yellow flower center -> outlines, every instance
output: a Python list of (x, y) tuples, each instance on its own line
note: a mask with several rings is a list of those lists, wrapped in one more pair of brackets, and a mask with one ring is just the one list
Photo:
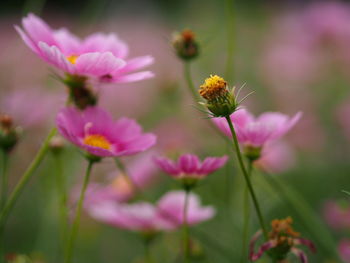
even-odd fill
[(84, 140), (84, 144), (95, 147), (101, 148), (107, 150), (109, 150), (111, 147), (111, 143), (102, 135), (94, 134), (96, 135), (89, 135), (85, 136)]
[(67, 56), (67, 60), (72, 64), (75, 64), (77, 59), (79, 56), (77, 55), (70, 55), (72, 56)]
[(205, 80), (204, 84), (201, 85), (199, 91), (200, 95), (204, 98), (208, 100), (216, 99), (217, 98), (223, 95), (227, 92), (227, 82), (222, 78), (216, 75), (211, 75), (210, 77)]

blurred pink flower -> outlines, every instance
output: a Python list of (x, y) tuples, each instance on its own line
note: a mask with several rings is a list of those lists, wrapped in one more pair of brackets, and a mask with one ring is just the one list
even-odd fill
[(122, 204), (106, 200), (96, 205), (88, 206), (87, 210), (91, 217), (97, 220), (111, 225), (117, 227), (121, 228), (135, 231), (148, 232), (155, 232), (172, 229), (173, 225), (170, 221), (160, 216), (156, 207), (150, 203), (142, 202), (131, 204)]
[(131, 82), (153, 77), (153, 73), (147, 71), (131, 73), (153, 63), (153, 58), (150, 56), (145, 56), (127, 59), (128, 53), (128, 46), (115, 35), (109, 34), (95, 33), (82, 40), (72, 34), (66, 29), (52, 30), (43, 20), (31, 13), (22, 20), (23, 31), (19, 26), (14, 26), (28, 47), (42, 59), (66, 73), (73, 75), (85, 76), (92, 77), (102, 82)]
[[(158, 210), (160, 214), (165, 218), (171, 221), (176, 228), (182, 225), (184, 221), (184, 211), (185, 199), (186, 191), (172, 191), (167, 193), (159, 200), (158, 205)], [(194, 225), (207, 220), (211, 219), (215, 214), (215, 209), (211, 206), (207, 206), (205, 207), (201, 206), (200, 200), (198, 196), (193, 193), (189, 193), (188, 202), (188, 207), (186, 215), (186, 220), (189, 225)]]
[(129, 200), (134, 197), (137, 191), (141, 191), (145, 189), (151, 185), (155, 180), (157, 176), (157, 169), (156, 165), (151, 161), (155, 153), (151, 151), (144, 154), (134, 160), (130, 163), (126, 164), (126, 174), (123, 174), (123, 172), (118, 170), (112, 174), (112, 179), (109, 183), (105, 184), (101, 183), (91, 183), (88, 188), (88, 191), (86, 195), (85, 203), (97, 203), (104, 200), (112, 200), (120, 203), (125, 202)]
[(350, 263), (350, 240), (348, 239), (344, 239), (340, 241), (338, 245), (338, 249), (341, 259), (346, 263)]
[[(262, 114), (256, 118), (250, 113), (244, 109), (239, 109), (231, 115), (231, 119), (236, 130), (237, 136), (240, 143), (246, 146), (260, 147), (264, 146), (267, 142), (271, 142), (280, 138), (285, 134), (298, 122), (301, 117), (301, 112), (299, 112), (290, 118), (286, 115), (276, 112), (267, 112)], [(214, 123), (228, 136), (232, 136), (229, 127), (225, 118), (213, 118)]]
[(57, 116), (56, 121), (60, 133), (68, 140), (79, 147), (82, 148), (91, 154), (102, 157), (132, 155), (146, 150), (155, 144), (156, 140), (155, 135), (148, 133), (142, 133), (141, 127), (133, 120), (125, 118), (122, 118), (117, 121), (113, 121), (112, 116), (101, 108), (97, 107), (90, 107), (81, 112), (75, 108), (70, 108), (68, 107), (61, 110)]
[(1, 97), (0, 106), (0, 113), (9, 115), (13, 119), (15, 124), (20, 126), (26, 128), (39, 125), (47, 124), (53, 116), (58, 112), (59, 106), (63, 105), (63, 95), (62, 97), (57, 94), (49, 94), (39, 90), (30, 89), (26, 90), (18, 90), (8, 93)]
[(344, 204), (340, 204), (335, 201), (328, 201), (324, 204), (323, 211), (323, 215), (326, 221), (329, 225), (335, 229), (341, 230), (346, 229), (350, 229), (350, 206), (348, 203)]
[(270, 143), (266, 144), (261, 153), (261, 157), (253, 163), (254, 165), (260, 169), (269, 173), (281, 173), (291, 168), (295, 163), (295, 154), (289, 145), (283, 142), (279, 141), (270, 144)]
[(160, 168), (171, 176), (179, 179), (186, 178), (192, 178), (201, 179), (207, 176), (223, 166), (226, 162), (228, 158), (227, 156), (221, 157), (207, 157), (201, 162), (199, 158), (195, 155), (191, 154), (185, 154), (180, 156), (177, 163), (167, 158), (163, 157), (159, 157), (155, 158), (155, 161)]

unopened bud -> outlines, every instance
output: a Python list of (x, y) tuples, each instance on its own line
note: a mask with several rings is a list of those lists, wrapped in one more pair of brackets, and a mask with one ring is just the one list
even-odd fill
[(0, 115), (0, 124), (2, 129), (5, 130), (10, 130), (13, 124), (12, 118), (8, 115), (7, 114), (4, 114)]
[(243, 150), (244, 154), (250, 161), (254, 161), (258, 160), (261, 156), (261, 153), (262, 147), (257, 147), (250, 145), (246, 145)]
[(54, 136), (50, 141), (49, 145), (52, 152), (56, 154), (56, 153), (60, 153), (64, 147), (64, 141), (62, 137), (58, 136)]
[(187, 29), (178, 34), (178, 32), (174, 34), (172, 43), (175, 50), (177, 54), (180, 58), (185, 60), (189, 60), (193, 59), (197, 57), (199, 53), (199, 45), (195, 37), (195, 35), (193, 31)]
[(201, 103), (212, 113), (214, 117), (226, 117), (233, 113), (236, 110), (237, 106), (236, 100), (234, 94), (234, 88), (230, 89), (228, 86), (226, 81), (222, 78), (216, 75), (212, 75), (206, 79), (204, 83), (200, 86), (199, 93), (206, 101), (206, 103)]
[(0, 148), (6, 152), (10, 152), (17, 143), (21, 129), (13, 127), (13, 123), (12, 118), (8, 115), (4, 114), (0, 116)]

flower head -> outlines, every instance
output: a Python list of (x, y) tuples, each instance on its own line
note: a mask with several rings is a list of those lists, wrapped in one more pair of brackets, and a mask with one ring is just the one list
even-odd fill
[(90, 107), (81, 112), (74, 108), (67, 107), (60, 111), (57, 117), (56, 122), (60, 133), (69, 141), (93, 155), (101, 157), (130, 155), (138, 153), (146, 150), (155, 144), (156, 138), (153, 134), (147, 133), (142, 133), (141, 127), (133, 120), (125, 118), (122, 118), (114, 122), (110, 114), (98, 107)]
[(257, 252), (255, 252), (255, 244), (259, 237), (261, 236), (262, 232), (258, 231), (253, 237), (250, 244), (250, 248), (249, 257), (251, 261), (256, 261), (266, 252), (275, 260), (284, 260), (290, 252), (297, 256), (302, 263), (307, 263), (308, 261), (306, 254), (296, 246), (303, 245), (308, 247), (312, 252), (316, 252), (316, 249), (314, 245), (311, 241), (304, 239), (300, 237), (300, 233), (294, 231), (291, 225), (292, 225), (293, 221), (291, 217), (288, 217), (284, 219), (276, 219), (271, 222), (271, 230), (268, 235), (268, 241), (262, 244)]
[(197, 57), (199, 53), (199, 45), (196, 39), (194, 32), (188, 29), (184, 30), (180, 33), (176, 33), (174, 34), (172, 43), (175, 50), (177, 54), (181, 59), (185, 60), (189, 60), (193, 59)]
[[(159, 200), (157, 205), (159, 214), (163, 217), (171, 221), (174, 228), (179, 227), (184, 223), (184, 211), (186, 191), (171, 191), (166, 194)], [(186, 222), (190, 225), (194, 225), (207, 220), (211, 219), (215, 214), (215, 209), (211, 206), (202, 207), (199, 197), (193, 193), (189, 193), (188, 200), (188, 205), (186, 217)]]
[(90, 77), (102, 82), (129, 82), (136, 81), (152, 77), (152, 73), (148, 71), (133, 73), (135, 71), (147, 66), (153, 62), (153, 58), (149, 56), (138, 57), (130, 59), (127, 58), (128, 54), (128, 46), (114, 34), (109, 34), (95, 33), (82, 40), (72, 34), (66, 28), (52, 30), (42, 19), (32, 14), (30, 14), (22, 19), (22, 25), (23, 29), (18, 26), (14, 26), (28, 47), (42, 59), (66, 73), (70, 75), (74, 75)]
[(340, 255), (342, 259), (345, 263), (349, 263), (350, 261), (350, 240), (348, 239), (344, 239), (339, 242), (338, 249)]
[(337, 202), (333, 200), (328, 200), (324, 205), (323, 210), (323, 214), (326, 221), (332, 228), (339, 230), (343, 230), (350, 229), (350, 206), (348, 202), (347, 201), (342, 203), (341, 202)]
[(236, 110), (237, 106), (236, 100), (234, 94), (234, 88), (232, 89), (228, 88), (227, 82), (222, 78), (216, 75), (212, 75), (206, 79), (204, 83), (200, 86), (199, 93), (207, 102), (204, 104), (212, 114), (216, 117), (225, 117), (230, 115)]
[(185, 154), (180, 156), (177, 162), (168, 159), (163, 157), (159, 157), (155, 158), (155, 161), (162, 170), (167, 173), (171, 176), (182, 181), (186, 186), (190, 187), (194, 184), (199, 180), (207, 176), (223, 166), (227, 160), (227, 156), (219, 157), (208, 157), (201, 162), (199, 158), (195, 155), (191, 154)]
[[(266, 143), (274, 141), (280, 138), (290, 130), (299, 120), (302, 114), (299, 112), (291, 118), (281, 113), (275, 112), (267, 112), (262, 114), (256, 118), (245, 109), (239, 109), (230, 116), (236, 131), (238, 140), (243, 145), (246, 156), (254, 160), (259, 158), (262, 149)], [(227, 136), (232, 136), (228, 125), (224, 118), (214, 118), (213, 121)]]

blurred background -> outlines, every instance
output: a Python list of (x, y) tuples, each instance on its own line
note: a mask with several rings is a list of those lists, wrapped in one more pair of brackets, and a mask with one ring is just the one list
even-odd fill
[[(267, 220), (292, 216), (295, 221), (295, 229), (318, 246), (317, 254), (309, 256), (310, 262), (350, 262), (349, 252), (339, 249), (340, 244), (350, 238), (350, 211), (349, 198), (342, 190), (350, 190), (350, 73), (350, 4), (346, 1), (235, 1), (233, 10), (224, 0), (181, 0), (175, 1), (153, 0), (126, 1), (95, 0), (77, 1), (14, 0), (1, 2), (0, 19), (1, 36), (0, 47), (0, 112), (6, 112), (13, 117), (15, 124), (23, 128), (22, 138), (11, 155), (9, 172), (11, 187), (16, 183), (54, 121), (55, 112), (64, 104), (65, 87), (53, 78), (50, 69), (26, 47), (12, 26), (20, 25), (22, 17), (29, 12), (39, 15), (53, 28), (67, 27), (81, 38), (96, 31), (113, 32), (128, 43), (132, 56), (149, 54), (156, 57), (151, 69), (157, 76), (151, 80), (110, 86), (99, 90), (100, 105), (112, 111), (115, 118), (125, 116), (137, 119), (145, 129), (159, 135), (156, 150), (174, 156), (180, 153), (192, 152), (202, 156), (230, 154), (229, 148), (218, 132), (212, 129), (206, 116), (198, 110), (184, 80), (182, 63), (176, 56), (171, 45), (172, 33), (188, 28), (194, 31), (200, 44), (200, 56), (191, 63), (194, 84), (198, 86), (211, 74), (218, 74), (230, 80), (230, 85), (245, 86), (243, 93), (255, 92), (242, 103), (256, 114), (266, 111), (278, 111), (290, 115), (303, 111), (303, 118), (271, 153), (270, 157), (256, 164), (257, 168), (253, 179)], [(52, 156), (47, 158), (30, 184), (25, 190), (11, 215), (6, 231), (5, 252), (31, 255), (38, 262), (56, 262), (60, 252), (56, 186), (54, 175), (57, 170)], [(196, 190), (205, 204), (215, 205), (217, 213), (214, 219), (194, 227), (193, 235), (198, 245), (198, 262), (239, 262), (242, 239), (242, 210), (243, 182), (234, 162), (230, 162), (227, 166), (208, 178)], [(136, 234), (101, 224), (84, 214), (77, 247), (76, 263), (113, 262), (142, 262), (143, 247)], [(64, 173), (69, 180), (68, 188), (72, 189), (82, 180), (85, 164), (76, 149), (67, 143), (62, 160)], [(155, 240), (152, 250), (156, 262), (175, 262), (179, 248), (180, 233), (168, 233)], [(178, 185), (159, 171), (156, 182), (147, 191), (148, 200), (155, 201), (169, 189), (177, 189)], [(234, 31), (233, 48), (234, 66), (229, 74), (225, 73), (229, 41), (227, 37), (228, 27)], [(93, 180), (99, 181), (115, 169), (109, 161), (105, 161), (94, 170)], [(253, 219), (250, 237), (259, 229), (258, 223)], [(126, 157), (125, 163), (133, 160)]]

